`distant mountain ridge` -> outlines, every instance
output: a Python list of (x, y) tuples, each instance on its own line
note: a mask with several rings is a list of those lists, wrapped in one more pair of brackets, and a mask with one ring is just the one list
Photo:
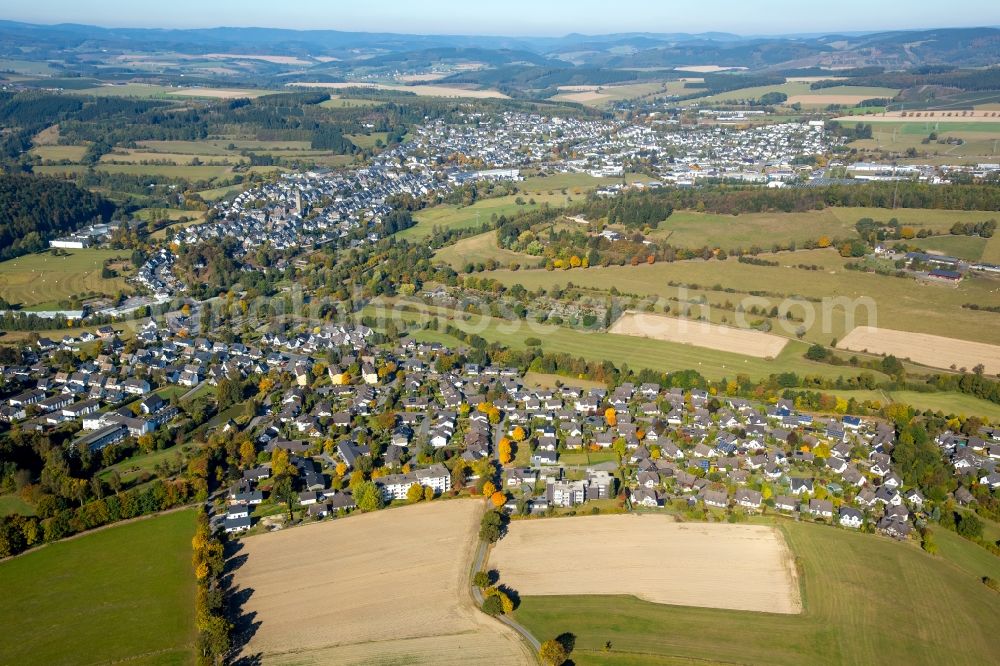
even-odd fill
[(717, 32), (696, 34), (639, 32), (586, 35), (574, 33), (559, 37), (540, 37), (400, 34), (394, 33), (223, 27), (195, 29), (109, 28), (75, 24), (42, 25), (0, 20), (0, 55), (17, 58), (29, 48), (35, 53), (52, 53), (112, 51), (133, 52), (172, 51), (193, 55), (215, 53), (337, 58), (346, 63), (360, 63), (381, 57), (385, 65), (438, 55), (446, 59), (476, 60), (493, 66), (518, 62), (547, 66), (562, 61), (597, 67), (671, 67), (681, 65), (713, 65), (765, 68), (781, 65), (800, 66), (853, 66), (878, 65), (894, 68), (932, 64), (986, 66), (1000, 62), (1000, 29), (992, 27), (959, 28), (804, 36), (749, 37)]

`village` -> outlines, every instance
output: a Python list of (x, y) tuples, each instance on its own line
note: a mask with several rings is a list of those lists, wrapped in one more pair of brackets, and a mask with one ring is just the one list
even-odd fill
[[(559, 381), (549, 388), (532, 387), (518, 368), (455, 362), (459, 354), (437, 343), (419, 343), (410, 338), (376, 344), (376, 333), (366, 326), (332, 326), (300, 334), (266, 334), (251, 345), (177, 336), (161, 323), (149, 319), (133, 341), (122, 341), (111, 327), (56, 342), (42, 338), (25, 350), (24, 363), (1, 368), (7, 383), (23, 388), (5, 402), (0, 417), (24, 431), (76, 430), (69, 448), (94, 457), (128, 441), (154, 438), (191, 410), (187, 397), (222, 390), (221, 383), (251, 381), (262, 388), (258, 408), (211, 422), (211, 430), (253, 442), (253, 454), (216, 515), (216, 525), (230, 533), (281, 528), (284, 503), (299, 509), (310, 519), (344, 515), (356, 507), (352, 492), (359, 482), (374, 482), (384, 504), (458, 493), (462, 489), (501, 495), (504, 509), (519, 516), (612, 505), (640, 511), (685, 506), (720, 518), (776, 511), (854, 529), (866, 528), (904, 539), (921, 518), (925, 499), (919, 488), (905, 484), (891, 462), (896, 435), (892, 425), (869, 418), (807, 414), (787, 399), (760, 405), (746, 399), (645, 383), (583, 388)], [(1000, 487), (1000, 430), (984, 427), (973, 436), (947, 431), (935, 440), (961, 482), (953, 496), (960, 504), (973, 501), (966, 484), (977, 482), (993, 489)], [(293, 471), (295, 498), (276, 499), (269, 479), (274, 455), (287, 456)], [(99, 348), (92, 358), (77, 352), (87, 344)]]

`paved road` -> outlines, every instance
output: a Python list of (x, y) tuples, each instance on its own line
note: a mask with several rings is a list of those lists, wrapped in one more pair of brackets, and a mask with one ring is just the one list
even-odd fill
[(185, 400), (199, 390), (208, 380), (203, 380), (188, 391), (179, 398), (179, 402)]
[[(536, 654), (540, 649), (540, 642), (522, 625), (506, 615), (500, 615), (495, 618), (510, 627), (519, 633), (532, 647)], [(487, 543), (481, 540), (476, 554), (473, 571), (479, 572), (482, 568), (487, 548)], [(484, 600), (482, 592), (475, 584), (471, 585), (473, 597), (480, 608)]]

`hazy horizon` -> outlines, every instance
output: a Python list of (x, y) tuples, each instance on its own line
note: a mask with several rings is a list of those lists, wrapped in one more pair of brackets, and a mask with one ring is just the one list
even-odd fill
[(772, 0), (769, 11), (735, 0), (706, 0), (696, 6), (663, 1), (623, 0), (609, 13), (606, 3), (590, 0), (540, 3), (523, 0), (509, 0), (506, 4), (485, 6), (447, 0), (383, 0), (360, 7), (308, 0), (287, 0), (278, 7), (258, 0), (220, 0), (208, 3), (180, 0), (164, 5), (145, 5), (117, 0), (95, 3), (84, 3), (61, 0), (40, 4), (23, 0), (8, 0), (0, 19), (50, 25), (71, 23), (113, 28), (191, 29), (196, 28), (269, 28), (410, 34), (527, 37), (561, 37), (575, 33), (595, 36), (618, 33), (688, 33), (725, 32), (747, 37), (855, 33), (942, 28), (991, 27), (1000, 24), (1000, 6), (993, 0), (969, 0), (949, 6), (947, 16), (942, 18), (940, 4), (925, 1), (872, 3), (860, 0), (845, 0), (825, 15), (792, 0)]

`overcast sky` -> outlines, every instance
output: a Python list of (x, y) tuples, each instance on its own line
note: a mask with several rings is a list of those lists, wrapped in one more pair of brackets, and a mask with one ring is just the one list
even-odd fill
[(1, 19), (43, 23), (79, 23), (116, 27), (195, 27), (244, 26), (435, 34), (547, 35), (558, 36), (573, 32), (596, 34), (616, 32), (689, 32), (722, 31), (746, 35), (757, 34), (824, 33), (892, 29), (1000, 25), (1000, 0), (956, 0), (945, 4), (939, 0), (839, 0), (831, 3), (805, 0), (614, 0), (316, 0), (173, 0), (164, 3), (139, 0), (102, 0), (96, 3), (77, 0), (4, 0), (0, 9)]

